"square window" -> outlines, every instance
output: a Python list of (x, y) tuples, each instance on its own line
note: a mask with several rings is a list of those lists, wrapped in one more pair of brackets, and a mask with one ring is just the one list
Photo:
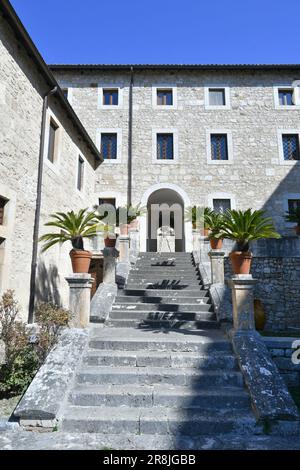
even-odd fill
[(172, 106), (173, 104), (173, 93), (171, 89), (157, 89), (157, 105), (166, 106)]
[(119, 102), (118, 89), (103, 89), (103, 105), (116, 106), (118, 106)]
[(101, 136), (101, 153), (104, 159), (109, 160), (116, 160), (117, 158), (117, 134), (115, 133), (102, 133)]
[(299, 138), (298, 134), (283, 134), (282, 137), (284, 160), (300, 160), (299, 143)]
[(209, 105), (212, 106), (224, 106), (226, 105), (225, 94), (225, 89), (215, 88), (217, 89), (211, 88), (209, 90)]
[(54, 163), (55, 157), (55, 151), (57, 135), (58, 127), (56, 123), (51, 119), (50, 122), (49, 133), (48, 152), (47, 159), (52, 163)]
[(228, 160), (228, 150), (227, 135), (225, 134), (211, 134), (211, 159), (214, 160)]
[(227, 211), (229, 209), (231, 209), (231, 200), (229, 199), (213, 199), (213, 210), (219, 213), (223, 213)]
[(294, 105), (293, 100), (293, 90), (291, 89), (279, 89), (278, 92), (279, 105), (282, 106), (290, 106)]
[(289, 212), (293, 212), (295, 210), (300, 210), (300, 199), (289, 199), (288, 202), (288, 210)]
[(4, 223), (4, 216), (5, 206), (7, 203), (8, 202), (7, 199), (0, 197), (0, 225), (3, 225)]
[(108, 205), (113, 205), (111, 206), (116, 207), (116, 199), (114, 198), (99, 198), (99, 205), (107, 204)]
[(160, 160), (170, 160), (174, 159), (174, 151), (173, 138), (173, 134), (157, 134), (157, 159)]
[(80, 191), (82, 191), (83, 187), (84, 171), (84, 161), (82, 157), (80, 155), (78, 158), (78, 163), (77, 180), (77, 189)]

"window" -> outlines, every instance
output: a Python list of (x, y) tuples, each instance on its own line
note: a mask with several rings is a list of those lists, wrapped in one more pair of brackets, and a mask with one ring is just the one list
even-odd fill
[(107, 204), (116, 207), (116, 198), (99, 198), (99, 205)]
[(173, 134), (157, 134), (157, 159), (160, 160), (173, 160), (174, 158)]
[(157, 105), (162, 106), (166, 106), (164, 105), (171, 106), (173, 105), (173, 94), (172, 89), (157, 89)]
[(300, 210), (300, 199), (288, 199), (288, 211), (291, 212), (295, 210)]
[(279, 89), (278, 92), (279, 105), (282, 106), (290, 106), (294, 105), (293, 100), (293, 90), (291, 89)]
[(211, 134), (211, 159), (214, 160), (228, 160), (228, 152), (227, 135), (225, 134)]
[(1, 197), (0, 198), (0, 225), (3, 225), (4, 223), (4, 209), (7, 202), (7, 199), (5, 199)]
[(115, 133), (102, 133), (101, 136), (101, 152), (104, 159), (109, 160), (116, 160), (117, 158), (117, 134)]
[(52, 163), (54, 163), (55, 157), (55, 156), (56, 136), (58, 128), (58, 127), (55, 122), (51, 119), (50, 122), (49, 134), (48, 153), (48, 157), (47, 155), (48, 160)]
[(119, 102), (118, 89), (103, 89), (103, 105), (116, 106), (118, 106)]
[(84, 173), (84, 161), (82, 157), (80, 155), (78, 158), (78, 163), (77, 180), (77, 189), (80, 191), (82, 191), (83, 187)]
[(295, 160), (300, 160), (299, 143), (299, 135), (297, 134), (283, 134), (282, 137), (283, 152), (284, 160), (288, 161)]
[(227, 211), (225, 210), (231, 209), (231, 200), (229, 199), (213, 199), (213, 210), (219, 213), (223, 213)]
[(209, 91), (209, 106), (225, 106), (226, 102), (225, 101), (225, 89), (217, 88), (210, 88)]

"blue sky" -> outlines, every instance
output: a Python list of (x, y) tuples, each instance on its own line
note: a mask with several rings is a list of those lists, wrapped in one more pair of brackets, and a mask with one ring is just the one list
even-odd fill
[(10, 0), (44, 58), (49, 63), (290, 63), (300, 63), (299, 40), (300, 0), (294, 0), (210, 0), (114, 0), (108, 1), (94, 0)]

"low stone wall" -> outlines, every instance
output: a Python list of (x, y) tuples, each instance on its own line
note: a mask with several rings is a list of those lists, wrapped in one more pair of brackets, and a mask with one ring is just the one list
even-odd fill
[[(254, 256), (251, 271), (253, 277), (259, 279), (255, 289), (255, 297), (261, 300), (266, 312), (267, 317), (266, 330), (274, 331), (287, 330), (290, 328), (300, 328), (300, 257), (286, 257)], [(225, 261), (225, 278), (229, 278), (232, 274), (230, 261), (226, 256)]]
[(293, 363), (292, 356), (296, 349), (291, 348), (297, 340), (300, 348), (300, 338), (289, 338), (267, 337), (263, 338), (266, 345), (267, 346), (272, 357), (287, 385), (290, 386), (300, 386), (300, 351), (296, 355), (295, 359), (297, 359), (298, 364)]

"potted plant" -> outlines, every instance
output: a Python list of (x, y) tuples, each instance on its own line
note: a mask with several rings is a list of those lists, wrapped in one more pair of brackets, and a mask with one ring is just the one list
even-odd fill
[(289, 210), (286, 214), (285, 219), (287, 222), (296, 223), (296, 224), (294, 227), (294, 229), (297, 235), (300, 235), (300, 209), (298, 206), (297, 208)]
[(272, 221), (272, 219), (264, 216), (264, 211), (247, 209), (246, 211), (236, 210), (227, 210), (223, 217), (222, 238), (227, 238), (236, 241), (236, 249), (229, 254), (231, 261), (234, 274), (249, 274), (250, 272), (252, 257), (250, 250), (250, 243), (256, 240), (266, 238), (280, 238), (280, 236), (275, 230)]
[(100, 229), (104, 234), (104, 241), (105, 247), (109, 247), (111, 248), (115, 247), (116, 243), (116, 237), (115, 230), (113, 225), (103, 224), (103, 226), (100, 225)]
[(210, 232), (209, 237), (210, 245), (212, 249), (220, 249), (222, 248), (223, 240), (222, 236), (223, 222), (223, 215), (224, 214), (213, 211), (211, 213), (206, 216), (206, 225), (208, 228)]
[(194, 230), (199, 230), (202, 236), (208, 236), (209, 232), (209, 229), (207, 225), (207, 218), (211, 213), (212, 211), (213, 210), (207, 207), (204, 208), (200, 206), (194, 206), (186, 209), (185, 214), (185, 220), (187, 221), (191, 221)]
[(60, 229), (60, 232), (47, 233), (40, 237), (39, 241), (44, 242), (42, 249), (42, 252), (44, 252), (57, 243), (71, 242), (73, 248), (70, 252), (71, 261), (74, 273), (88, 273), (92, 254), (90, 251), (84, 250), (83, 238), (92, 238), (97, 234), (98, 222), (95, 212), (88, 212), (88, 209), (82, 209), (76, 213), (72, 211), (66, 213), (58, 212), (51, 215), (52, 220), (51, 220), (44, 225)]
[(129, 228), (136, 228), (137, 224), (137, 218), (144, 213), (145, 209), (140, 207), (140, 203), (136, 206), (129, 205), (129, 206), (118, 207), (116, 214), (117, 225), (120, 229), (120, 235), (127, 235)]

